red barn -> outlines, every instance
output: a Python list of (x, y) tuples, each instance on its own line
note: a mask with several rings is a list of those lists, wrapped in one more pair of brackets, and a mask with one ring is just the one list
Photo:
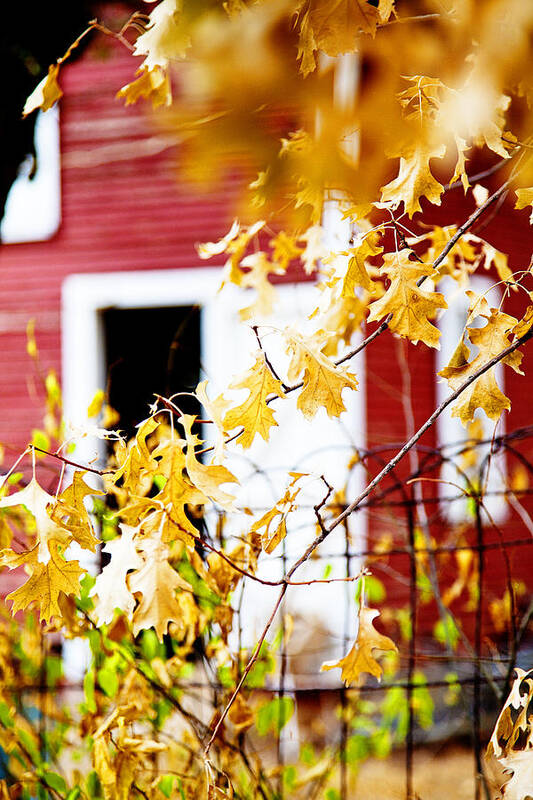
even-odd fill
[[(67, 414), (76, 422), (82, 421), (93, 392), (110, 382), (111, 401), (131, 424), (142, 417), (153, 390), (163, 393), (194, 387), (202, 371), (214, 374), (214, 382), (243, 365), (242, 341), (234, 329), (228, 304), (218, 311), (210, 306), (219, 282), (219, 271), (199, 259), (194, 244), (217, 239), (228, 230), (245, 176), (238, 163), (227, 160), (222, 185), (202, 193), (180, 170), (180, 153), (141, 105), (126, 107), (114, 95), (133, 76), (132, 59), (128, 52), (112, 47), (105, 61), (90, 48), (81, 59), (63, 68), (59, 126), (61, 159), (59, 224), (50, 239), (3, 245), (0, 251), (1, 299), (0, 439), (6, 446), (6, 465), (23, 449), (42, 418), (42, 395), (26, 352), (26, 324), (33, 317), (41, 364), (62, 376)], [(435, 353), (422, 346), (407, 346), (386, 332), (371, 346), (359, 364), (361, 390), (351, 407), (353, 441), (359, 448), (369, 477), (377, 473), (399, 446), (432, 413), (438, 398)], [(408, 509), (412, 509), (412, 487), (395, 488), (396, 481), (420, 470), (427, 477), (438, 478), (440, 463), (430, 471), (439, 434), (434, 426), (421, 441), (414, 461), (408, 457), (378, 491), (364, 520), (354, 523), (355, 550), (406, 549)], [(533, 555), (531, 505), (523, 498), (513, 506), (496, 502), (492, 523), (484, 521), (485, 550), (482, 588), (487, 604), (502, 597), (511, 577), (529, 584)], [(517, 216), (510, 196), (481, 234), (509, 255), (512, 270), (529, 265), (531, 234), (526, 211)], [(449, 514), (440, 506), (438, 485), (419, 484), (426, 500), (424, 515), (431, 535), (447, 546), (475, 544), (475, 523), (462, 504), (455, 513), (452, 536)], [(527, 347), (523, 358), (526, 378), (505, 370), (506, 392), (514, 403), (502, 430), (509, 432), (531, 426), (533, 366)], [(407, 551), (369, 561), (374, 572), (383, 579), (395, 606), (409, 601)], [(493, 492), (501, 492), (518, 464), (529, 466), (532, 444), (525, 431), (498, 459), (499, 478)], [(425, 220), (462, 222), (474, 209), (472, 197), (457, 189), (449, 192), (441, 209), (429, 210)], [(321, 461), (321, 447), (336, 444), (335, 434), (325, 427), (315, 445), (314, 469)], [(289, 322), (294, 315), (295, 299), (288, 286), (280, 315)], [(454, 554), (438, 555), (451, 583), (458, 569)], [(504, 308), (520, 317), (524, 298), (512, 292)], [(454, 602), (458, 612), (467, 602), (468, 580), (478, 580), (471, 571)], [(140, 372), (147, 376), (146, 394), (129, 403)], [(366, 471), (356, 469), (352, 491), (365, 484)], [(334, 456), (326, 465), (342, 474), (344, 460)], [(329, 555), (340, 561), (345, 549), (338, 542)], [(81, 446), (76, 452), (80, 461), (93, 456)], [(421, 621), (434, 619), (431, 602)], [(171, 376), (170, 385), (161, 384), (161, 375)], [(486, 613), (486, 629), (495, 632)], [(175, 331), (187, 332), (178, 342)], [(464, 517), (460, 535), (456, 524)], [(502, 542), (511, 541), (504, 553)]]

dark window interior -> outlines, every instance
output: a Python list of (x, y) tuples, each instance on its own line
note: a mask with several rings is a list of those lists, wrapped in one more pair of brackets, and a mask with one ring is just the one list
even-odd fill
[[(154, 400), (154, 392), (167, 398), (177, 392), (194, 391), (200, 378), (200, 308), (196, 306), (122, 309), (112, 308), (102, 311), (105, 345), (108, 402), (120, 415), (119, 428), (129, 436), (134, 434), (136, 425), (148, 415), (148, 407)], [(199, 405), (193, 398), (179, 397), (174, 400), (184, 413), (199, 414)]]

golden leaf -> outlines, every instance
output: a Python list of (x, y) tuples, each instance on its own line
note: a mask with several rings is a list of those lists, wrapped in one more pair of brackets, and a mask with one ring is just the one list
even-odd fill
[(369, 257), (377, 255), (383, 252), (383, 248), (377, 243), (382, 233), (378, 231), (373, 231), (365, 236), (359, 243), (348, 251), (350, 258), (348, 264), (348, 268), (343, 282), (342, 297), (350, 298), (354, 296), (356, 287), (361, 287), (370, 292), (373, 292), (374, 285), (370, 278), (365, 265), (365, 260)]
[(139, 98), (151, 99), (153, 108), (163, 105), (169, 106), (172, 101), (172, 96), (169, 76), (165, 71), (158, 67), (151, 69), (141, 68), (135, 73), (140, 76), (134, 81), (126, 85), (119, 90), (116, 95), (117, 99), (124, 98), (126, 106), (137, 102)]
[(271, 274), (283, 274), (284, 270), (279, 264), (271, 262), (263, 251), (258, 251), (243, 258), (240, 266), (249, 270), (242, 275), (240, 285), (244, 288), (251, 288), (256, 290), (257, 296), (254, 302), (249, 306), (240, 310), (239, 315), (243, 321), (253, 318), (267, 316), (271, 314), (274, 306), (275, 290), (267, 277)]
[(33, 476), (31, 480), (23, 489), (8, 496), (0, 498), (0, 508), (13, 507), (22, 505), (34, 516), (36, 525), (38, 561), (46, 564), (50, 558), (49, 542), (53, 540), (64, 545), (71, 539), (70, 533), (52, 519), (48, 512), (49, 507), (52, 508), (56, 502), (56, 498), (48, 494), (38, 483)]
[(50, 109), (61, 97), (63, 93), (57, 81), (59, 70), (59, 64), (54, 64), (49, 67), (47, 76), (45, 76), (26, 100), (22, 114), (24, 118), (38, 108), (44, 112)]
[(143, 567), (128, 575), (128, 585), (132, 594), (140, 593), (142, 597), (133, 615), (133, 632), (135, 636), (143, 629), (154, 627), (157, 635), (160, 640), (167, 631), (168, 625), (171, 621), (179, 622), (182, 614), (181, 606), (176, 595), (176, 589), (185, 589), (191, 592), (191, 587), (170, 565), (168, 561), (169, 551), (165, 545), (154, 539), (146, 539), (139, 543), (139, 548), (143, 551), (145, 559)]
[[(186, 505), (205, 505), (209, 499), (195, 486), (191, 484), (184, 472), (185, 468), (185, 455), (183, 451), (184, 440), (172, 439), (160, 444), (153, 453), (154, 457), (162, 456), (157, 472), (166, 478), (166, 484), (154, 499), (158, 503), (162, 504), (171, 518), (171, 524), (165, 527), (163, 538), (167, 542), (180, 538), (189, 546), (193, 546), (191, 536), (198, 537), (198, 530), (187, 516)], [(180, 529), (189, 532), (189, 536), (179, 536)]]
[(421, 341), (431, 347), (439, 348), (440, 331), (428, 321), (435, 316), (439, 308), (446, 308), (447, 305), (442, 294), (426, 291), (416, 284), (421, 278), (430, 277), (434, 274), (431, 266), (410, 261), (410, 250), (404, 249), (396, 253), (385, 254), (382, 270), (389, 278), (391, 282), (383, 297), (373, 302), (370, 306), (369, 322), (378, 320), (392, 313), (392, 318), (389, 323), (390, 330), (415, 342)]
[(516, 338), (521, 338), (530, 330), (533, 325), (533, 305), (528, 305), (524, 314), (521, 320), (514, 326), (513, 331)]
[(229, 231), (226, 235), (216, 242), (210, 242), (198, 244), (196, 248), (199, 256), (202, 260), (206, 260), (214, 256), (222, 253), (226, 251), (229, 245), (238, 236), (240, 229), (239, 221), (234, 220)]
[(73, 537), (83, 548), (95, 551), (98, 540), (94, 535), (93, 528), (89, 514), (83, 502), (87, 496), (103, 495), (102, 491), (92, 488), (84, 480), (87, 471), (75, 471), (73, 477), (71, 485), (65, 489), (57, 499), (57, 503), (52, 513), (52, 519), (56, 520), (65, 528), (72, 533)]
[(235, 497), (222, 490), (220, 486), (227, 483), (238, 483), (237, 478), (225, 467), (221, 465), (204, 465), (196, 457), (194, 450), (195, 446), (202, 443), (198, 436), (192, 433), (192, 427), (196, 417), (189, 415), (182, 415), (180, 420), (185, 430), (187, 445), (185, 463), (188, 475), (193, 484), (205, 495), (225, 509), (230, 511), (235, 510), (233, 502)]
[[(479, 354), (469, 363), (470, 352), (462, 338), (449, 364), (439, 375), (447, 379), (450, 388), (454, 391), (481, 367), (508, 347), (511, 343), (509, 338), (517, 322), (515, 318), (492, 308), (489, 316), (481, 315), (488, 321), (483, 328), (466, 328), (471, 343), (479, 348)], [(452, 411), (452, 416), (458, 416), (464, 426), (473, 419), (477, 408), (482, 408), (490, 419), (497, 420), (504, 410), (510, 410), (511, 402), (500, 390), (495, 379), (495, 368), (493, 367), (476, 379), (460, 396)], [(519, 374), (523, 374), (520, 368), (522, 354), (516, 351), (501, 361), (510, 366)]]
[(297, 401), (297, 406), (308, 419), (313, 418), (320, 408), (324, 408), (329, 417), (338, 417), (346, 409), (341, 396), (344, 388), (357, 389), (357, 381), (354, 375), (337, 366), (320, 351), (320, 346), (317, 340), (321, 333), (314, 337), (304, 337), (291, 328), (287, 328), (284, 333), (287, 344), (287, 349), (291, 358), (288, 375), (290, 380), (296, 380), (303, 372), (303, 387)]
[(321, 671), (325, 671), (341, 668), (341, 678), (347, 686), (358, 682), (363, 673), (371, 674), (380, 680), (382, 673), (382, 668), (374, 656), (374, 650), (383, 651), (397, 651), (396, 645), (390, 638), (379, 633), (373, 626), (373, 620), (380, 614), (378, 610), (361, 606), (359, 613), (359, 625), (357, 637), (353, 646), (346, 656), (336, 662), (327, 662), (321, 665)]
[(274, 263), (280, 267), (281, 274), (285, 272), (289, 265), (290, 261), (299, 257), (304, 249), (297, 245), (297, 238), (288, 234), (284, 231), (280, 231), (269, 243), (272, 250), (272, 259)]
[(84, 572), (77, 561), (68, 561), (60, 554), (57, 542), (49, 541), (49, 548), (50, 558), (46, 564), (39, 563), (35, 549), (24, 556), (24, 561), (31, 573), (29, 579), (20, 587), (5, 598), (12, 601), (12, 613), (15, 614), (20, 610), (33, 606), (38, 609), (41, 619), (48, 621), (54, 616), (61, 618), (61, 610), (58, 602), (60, 593), (78, 595), (80, 590), (79, 583), (80, 577)]
[(393, 208), (397, 208), (400, 203), (404, 203), (405, 212), (411, 218), (416, 211), (421, 211), (420, 198), (425, 197), (433, 204), (440, 205), (443, 187), (433, 176), (429, 167), (429, 161), (433, 158), (443, 158), (446, 150), (445, 144), (441, 144), (432, 146), (422, 142), (405, 149), (401, 152), (399, 174), (395, 179), (382, 188), (381, 202), (391, 202)]
[(324, 243), (324, 228), (320, 225), (312, 225), (299, 237), (299, 241), (305, 242), (305, 248), (301, 258), (304, 268), (305, 273), (308, 275), (312, 274), (318, 266), (318, 262), (327, 256), (328, 252), (327, 248)]
[[(207, 559), (209, 570), (207, 573), (202, 567), (202, 575), (208, 582), (211, 587), (222, 597), (226, 597), (230, 591), (233, 591), (243, 576), (239, 571), (235, 569), (223, 558), (217, 553), (211, 552)], [(248, 561), (246, 557), (246, 548), (244, 543), (240, 542), (237, 546), (230, 551), (227, 555), (231, 562), (245, 570), (248, 565)]]
[(301, 22), (300, 56), (302, 60), (301, 68), (305, 75), (313, 69), (314, 51), (321, 50), (331, 56), (336, 56), (356, 49), (358, 35), (362, 32), (374, 35), (379, 20), (378, 9), (364, 0), (306, 0), (300, 12)]
[(158, 465), (147, 446), (146, 439), (157, 430), (159, 423), (154, 417), (149, 417), (137, 426), (137, 433), (134, 440), (129, 443), (127, 454), (122, 464), (115, 472), (112, 479), (114, 483), (123, 477), (123, 487), (135, 495), (141, 495), (147, 493), (151, 487), (153, 476), (157, 471)]
[(501, 281), (508, 282), (513, 282), (513, 274), (508, 265), (508, 256), (503, 252), (498, 250), (493, 246), (483, 240), (479, 240), (482, 246), (482, 250), (484, 257), (484, 267), (486, 270), (495, 269)]
[(533, 187), (527, 188), (520, 188), (516, 190), (517, 201), (514, 208), (519, 210), (524, 208), (529, 205), (532, 206), (530, 217), (530, 224), (533, 224)]
[(295, 501), (302, 487), (296, 487), (295, 484), (303, 475), (299, 473), (290, 473), (293, 479), (289, 484), (282, 498), (269, 510), (259, 519), (253, 523), (251, 530), (259, 532), (263, 529), (262, 538), (263, 549), (269, 554), (282, 542), (287, 533), (286, 523), (288, 515), (297, 508)]
[(148, 26), (145, 32), (137, 38), (134, 50), (134, 55), (146, 55), (142, 66), (149, 71), (157, 67), (166, 68), (171, 60), (183, 58), (190, 46), (190, 37), (185, 25), (179, 0), (161, 0), (150, 13)]
[(244, 448), (250, 448), (257, 433), (268, 442), (271, 426), (278, 426), (273, 413), (266, 401), (270, 396), (285, 397), (281, 382), (273, 377), (260, 350), (256, 355), (256, 360), (253, 366), (245, 373), (231, 383), (229, 388), (235, 390), (246, 389), (249, 394), (245, 401), (240, 405), (229, 410), (224, 417), (223, 425), (229, 431), (242, 425), (244, 429), (236, 441)]
[(229, 405), (229, 401), (221, 394), (217, 398), (210, 400), (207, 394), (207, 385), (208, 381), (204, 380), (198, 384), (195, 392), (196, 396), (204, 408), (208, 417), (212, 422), (216, 429), (217, 433), (213, 453), (213, 461), (220, 462), (224, 455), (226, 433), (224, 429), (223, 416)]
[(461, 180), (465, 194), (466, 193), (470, 185), (468, 177), (465, 168), (467, 159), (465, 156), (465, 152), (470, 147), (467, 141), (459, 136), (455, 135), (455, 141), (457, 149), (457, 160), (453, 175), (450, 182), (453, 183), (458, 180)]
[(109, 752), (106, 737), (99, 736), (94, 738), (93, 751), (93, 758), (95, 770), (102, 785), (105, 800), (110, 800), (115, 796), (116, 782), (116, 775)]
[(421, 75), (415, 75), (405, 79), (412, 85), (398, 94), (398, 99), (404, 111), (405, 118), (409, 119), (414, 117), (417, 122), (422, 122), (425, 117), (430, 118), (434, 118), (440, 107), (443, 90), (447, 88), (438, 78)]
[(255, 718), (253, 709), (249, 705), (240, 693), (236, 698), (236, 699), (229, 712), (228, 716), (236, 732), (241, 732), (246, 730), (252, 726)]

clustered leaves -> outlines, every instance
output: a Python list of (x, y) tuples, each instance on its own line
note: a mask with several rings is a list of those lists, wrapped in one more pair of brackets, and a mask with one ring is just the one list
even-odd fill
[[(289, 470), (276, 500), (260, 510), (246, 506), (232, 453), (248, 455), (280, 425), (280, 406), (318, 426), (328, 417), (346, 424), (346, 400), (360, 387), (352, 359), (378, 335), (393, 335), (416, 347), (440, 348), (440, 320), (448, 311), (449, 283), (471, 303), (460, 340), (448, 365), (439, 373), (456, 397), (452, 410), (474, 438), (481, 414), (496, 423), (511, 402), (497, 382), (497, 362), (522, 375), (520, 346), (532, 336), (533, 310), (530, 267), (511, 271), (506, 254), (470, 229), (506, 190), (515, 190), (517, 210), (533, 205), (530, 151), (533, 6), (516, 0), (487, 3), (396, 3), (392, 0), (215, 0), (160, 0), (113, 32), (94, 20), (27, 99), (23, 114), (50, 108), (61, 96), (61, 69), (80, 39), (92, 30), (114, 36), (133, 51), (132, 79), (116, 96), (127, 105), (149, 99), (166, 131), (175, 130), (184, 170), (198, 181), (219, 173), (227, 153), (241, 154), (250, 171), (236, 221), (225, 235), (197, 246), (198, 259), (222, 261), (221, 291), (231, 283), (242, 292), (241, 322), (252, 326), (260, 349), (249, 354), (248, 368), (217, 395), (204, 379), (193, 393), (205, 411), (201, 418), (181, 412), (178, 398), (157, 398), (129, 443), (103, 423), (91, 433), (115, 443), (107, 469), (83, 468), (63, 453), (85, 430), (67, 435), (61, 424), (57, 382), (47, 378), (48, 435), (58, 442), (51, 456), (74, 471), (61, 471), (54, 494), (43, 489), (34, 435), (31, 477), (5, 478), (0, 499), (2, 530), (0, 564), (21, 574), (21, 585), (7, 597), (13, 613), (35, 611), (44, 629), (88, 639), (93, 659), (85, 677), (81, 718), (95, 770), (71, 790), (46, 760), (48, 745), (31, 734), (8, 700), (0, 701), (1, 743), (16, 763), (12, 776), (27, 794), (47, 786), (66, 800), (79, 797), (274, 798), (271, 775), (248, 754), (247, 730), (279, 735), (294, 713), (294, 701), (285, 695), (260, 703), (254, 693), (276, 668), (275, 647), (268, 634), (287, 591), (311, 591), (319, 576), (298, 582), (298, 570), (359, 505), (344, 484), (331, 486), (327, 477)], [(422, 728), (432, 722), (432, 702), (423, 676), (414, 672), (411, 699), (400, 686), (386, 690), (382, 704), (364, 712), (357, 691), (349, 695), (353, 749), (366, 755), (383, 755), (403, 737), (414, 714)], [(323, 671), (338, 670), (347, 687), (395, 673), (397, 645), (373, 626), (380, 610), (368, 606), (372, 576), (358, 593), (356, 640), (343, 658), (323, 664)], [(499, 719), (490, 747), (512, 775), (503, 796), (523, 800), (530, 782), (529, 673), (522, 672)], [(449, 607), (480, 572), (471, 553), (456, 559), (457, 578), (438, 599), (426, 556), (415, 547), (416, 584), (423, 601), (441, 600), (435, 638), (454, 650), (461, 636)], [(237, 625), (240, 590), (251, 582), (279, 588), (277, 603), (252, 652), (242, 646)], [(277, 281), (297, 276), (315, 282), (315, 303), (304, 326), (276, 325)], [(303, 755), (301, 769), (287, 768), (279, 780), (297, 797), (313, 783), (316, 797), (334, 771), (337, 752)], [(420, 221), (419, 215), (459, 188), (478, 209), (469, 219), (440, 226)], [(279, 581), (262, 578), (261, 565), (285, 550), (295, 518), (305, 531), (307, 545)], [(192, 672), (214, 684), (213, 717), (204, 717), (183, 700), (183, 683)], [(502, 303), (495, 307), (469, 289), (470, 277), (482, 271), (501, 287)], [(467, 163), (475, 157), (492, 160), (489, 174), (505, 175), (495, 193), (473, 179)], [(106, 564), (95, 578), (83, 566), (102, 538)], [(511, 291), (524, 300), (521, 320), (504, 310)], [(413, 634), (402, 609), (395, 615), (406, 643)], [(97, 420), (105, 394), (100, 391), (87, 415)], [(275, 337), (281, 364), (270, 361), (270, 337)], [(15, 669), (6, 656), (1, 667), (15, 683)], [(28, 353), (35, 358), (36, 340), (30, 329)], [(24, 650), (17, 656), (26, 670), (32, 660)], [(301, 516), (312, 492), (312, 518)], [(350, 466), (362, 460), (355, 442)], [(277, 647), (289, 638), (286, 623)]]

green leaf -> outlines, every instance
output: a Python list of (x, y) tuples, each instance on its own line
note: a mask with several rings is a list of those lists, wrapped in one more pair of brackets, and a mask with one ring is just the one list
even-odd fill
[(21, 728), (16, 728), (15, 732), (32, 761), (34, 766), (41, 763), (42, 759), (34, 740), (27, 731)]
[(46, 433), (39, 429), (34, 429), (32, 432), (32, 445), (43, 450), (50, 450), (50, 440)]
[(449, 644), (454, 651), (456, 650), (460, 637), (460, 632), (453, 617), (449, 614), (447, 614), (443, 621), (441, 618), (435, 625), (433, 631), (434, 638), (440, 643), (444, 645)]
[(172, 775), (162, 775), (158, 783), (158, 789), (166, 796), (164, 797), (170, 798), (172, 791), (174, 783), (175, 777)]
[(100, 781), (96, 772), (97, 771), (92, 770), (88, 775), (86, 781), (86, 789), (87, 793), (91, 799), (100, 797), (102, 794), (102, 789)]
[(294, 712), (294, 702), (292, 698), (284, 696), (282, 697), (277, 697), (268, 703), (264, 705), (258, 710), (256, 718), (256, 728), (259, 734), (263, 736), (267, 734), (270, 730), (277, 735), (278, 735), (291, 718)]
[(62, 795), (66, 794), (67, 788), (66, 782), (63, 777), (56, 773), (52, 772), (44, 772), (43, 776), (42, 776), (47, 785)]
[(148, 629), (143, 631), (141, 642), (141, 652), (146, 661), (150, 661), (159, 656), (164, 658), (164, 653), (165, 651), (164, 644), (160, 642), (155, 631), (151, 629)]
[(12, 728), (14, 725), (13, 719), (12, 719), (9, 706), (4, 702), (0, 702), (0, 723), (3, 727), (8, 728)]
[(77, 786), (70, 790), (67, 796), (66, 796), (65, 800), (78, 800), (78, 799), (81, 795), (81, 791), (80, 787)]
[(118, 676), (116, 671), (105, 667), (98, 671), (97, 676), (97, 680), (99, 685), (108, 697), (113, 698), (116, 694), (118, 690), (119, 684)]
[(366, 599), (369, 605), (379, 603), (384, 601), (386, 597), (386, 591), (383, 583), (373, 575), (365, 576), (365, 591)]
[(48, 656), (45, 660), (45, 665), (47, 686), (51, 688), (55, 687), (62, 676), (62, 660), (57, 656)]
[(95, 700), (95, 685), (94, 670), (90, 670), (85, 674), (83, 683), (85, 698), (85, 703), (89, 712), (96, 713), (97, 708)]

